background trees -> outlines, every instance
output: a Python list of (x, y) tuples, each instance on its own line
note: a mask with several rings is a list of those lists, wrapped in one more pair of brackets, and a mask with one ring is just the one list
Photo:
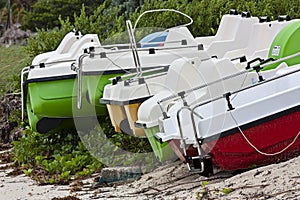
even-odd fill
[[(129, 19), (134, 22), (141, 13), (147, 10), (165, 8), (175, 9), (185, 13), (192, 17), (194, 22), (189, 28), (194, 36), (212, 35), (216, 33), (218, 26), (223, 15), (227, 13), (233, 8), (239, 11), (248, 11), (253, 16), (270, 16), (272, 20), (276, 20), (278, 16), (288, 14), (292, 18), (300, 18), (300, 0), (294, 0), (285, 1), (279, 0), (187, 0), (127, 0), (118, 0), (114, 1), (110, 0), (102, 1), (104, 0), (72, 0), (68, 1), (64, 0), (39, 0), (32, 6), (32, 11), (26, 14), (24, 27), (28, 27), (32, 30), (39, 27), (39, 31), (43, 33), (45, 37), (51, 38), (52, 43), (51, 48), (43, 44), (45, 51), (50, 50), (58, 45), (64, 34), (75, 28), (84, 34), (89, 33), (97, 33), (101, 42), (114, 35), (125, 30), (125, 20)], [(169, 12), (148, 14), (140, 20), (138, 27), (162, 27), (167, 28), (176, 25), (186, 23), (187, 19), (179, 15)], [(43, 39), (34, 41), (43, 43)], [(53, 33), (46, 33), (48, 28)], [(58, 26), (61, 29), (53, 29)], [(40, 53), (42, 51), (35, 51)]]
[(24, 27), (33, 31), (37, 28), (47, 28), (51, 29), (60, 25), (58, 18), (59, 16), (66, 21), (68, 17), (70, 21), (74, 21), (74, 14), (79, 15), (81, 8), (84, 3), (85, 7), (85, 11), (87, 15), (91, 15), (95, 9), (105, 1), (102, 0), (39, 0), (34, 4), (32, 6), (32, 11), (27, 11), (24, 21)]
[[(189, 15), (194, 19), (194, 23), (190, 28), (192, 32), (195, 36), (204, 35), (210, 35), (215, 33), (221, 18), (223, 14), (227, 13), (231, 7), (240, 11), (248, 11), (254, 16), (263, 16), (268, 15), (274, 19), (279, 15), (289, 14), (293, 18), (299, 18), (300, 14), (300, 0), (294, 0), (285, 1), (279, 0), (189, 0), (95, 0), (10, 0), (12, 9), (12, 23), (21, 22), (23, 29), (29, 29), (36, 32), (36, 28), (52, 29), (61, 26), (59, 17), (63, 20), (69, 20), (73, 25), (80, 15), (81, 23), (76, 24), (89, 23), (85, 27), (91, 27), (85, 31), (94, 31), (96, 23), (98, 27), (105, 36), (107, 31), (114, 31), (124, 26), (124, 19), (136, 19), (139, 14), (145, 10), (163, 8), (170, 8), (179, 10)], [(141, 26), (171, 26), (178, 23), (182, 23), (183, 18), (170, 13), (154, 13), (141, 20)], [(0, 0), (0, 23), (4, 23), (7, 16), (7, 9), (6, 5), (9, 0)], [(84, 10), (82, 10), (82, 5), (84, 5)], [(120, 21), (122, 24), (117, 23)]]

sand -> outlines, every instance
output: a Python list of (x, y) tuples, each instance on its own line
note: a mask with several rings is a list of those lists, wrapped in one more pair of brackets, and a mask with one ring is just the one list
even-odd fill
[(40, 186), (30, 178), (24, 175), (12, 176), (7, 176), (8, 173), (14, 169), (10, 168), (0, 171), (0, 199), (21, 200), (25, 199), (30, 200), (50, 199), (68, 197), (68, 199), (75, 198), (84, 200), (93, 199), (164, 199), (168, 200), (181, 199), (252, 199), (300, 199), (300, 156), (288, 161), (257, 168), (241, 173), (234, 175), (228, 172), (222, 172), (210, 177), (204, 177), (197, 174), (188, 173), (186, 166), (179, 161), (162, 166), (134, 181), (112, 185), (95, 185), (94, 178), (100, 174), (94, 174), (93, 177), (80, 181), (76, 181), (68, 185), (63, 186), (59, 185), (52, 185)]

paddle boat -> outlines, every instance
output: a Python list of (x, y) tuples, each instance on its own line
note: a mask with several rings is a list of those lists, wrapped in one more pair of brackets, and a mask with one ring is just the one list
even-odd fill
[[(195, 44), (194, 38), (186, 27), (192, 22), (185, 25), (176, 27), (157, 33), (157, 37), (148, 39), (152, 34), (141, 40), (143, 48), (138, 48), (136, 43), (135, 48), (131, 48), (131, 44), (101, 45), (97, 35), (95, 34), (88, 34), (83, 36), (78, 32), (71, 33), (67, 34), (55, 51), (42, 54), (35, 57), (31, 66), (27, 67), (22, 70), (21, 77), (23, 106), (22, 113), (24, 119), (24, 111), (26, 106), (29, 122), (32, 129), (41, 133), (45, 133), (58, 127), (73, 126), (73, 118), (84, 118), (92, 116), (103, 116), (107, 115), (106, 106), (97, 102), (102, 95), (103, 87), (110, 82), (109, 79), (128, 72), (136, 71), (138, 65), (144, 66), (148, 69), (158, 68), (162, 66), (167, 66), (174, 60), (182, 56), (196, 56), (203, 46)], [(145, 45), (158, 45), (154, 39), (162, 35), (164, 36), (163, 45), (158, 49), (154, 49)], [(136, 51), (143, 51), (142, 55), (138, 55), (144, 60), (140, 63), (134, 62), (137, 56)], [(130, 21), (127, 21), (127, 27), (132, 29)]]
[[(228, 74), (221, 66), (211, 65), (215, 72), (219, 72), (219, 79), (213, 74), (201, 69), (203, 84), (189, 90), (184, 90), (161, 99), (158, 103), (161, 109), (161, 116), (159, 120), (159, 131), (154, 135), (159, 142), (168, 142), (178, 157), (187, 164), (188, 170), (202, 172), (207, 175), (220, 170), (235, 170), (249, 168), (281, 161), (299, 155), (300, 151), (300, 126), (297, 120), (299, 120), (300, 92), (299, 80), (300, 74), (300, 49), (298, 43), (300, 35), (300, 21), (298, 20), (284, 27), (276, 36), (270, 48), (268, 59), (260, 63), (249, 62), (244, 70)], [(146, 108), (148, 102), (144, 102), (139, 109), (139, 114), (143, 115), (141, 108)]]
[[(166, 143), (160, 144), (154, 139), (154, 133), (158, 132), (158, 125), (157, 120), (160, 115), (157, 102), (161, 96), (166, 96), (169, 91), (170, 87), (176, 91), (183, 90), (184, 84), (177, 80), (178, 74), (185, 74), (187, 79), (195, 80), (197, 83), (197, 78), (194, 78), (198, 72), (191, 69), (196, 66), (190, 66), (191, 60), (187, 57), (176, 60), (172, 63), (167, 73), (162, 71), (159, 73), (148, 75), (142, 75), (130, 79), (116, 78), (113, 83), (105, 86), (103, 97), (100, 102), (107, 104), (108, 109), (112, 123), (116, 131), (135, 135), (141, 137), (147, 136), (155, 153), (160, 160), (167, 160), (169, 155), (173, 155), (170, 151), (170, 149)], [(196, 59), (198, 63), (203, 60), (207, 60), (206, 64), (209, 68), (209, 62), (217, 57), (227, 57), (229, 62), (236, 63), (233, 65), (238, 65), (255, 56), (266, 58), (268, 53), (269, 46), (277, 33), (285, 26), (292, 22), (287, 20), (271, 21), (267, 17), (261, 18), (250, 17), (249, 13), (243, 12), (240, 16), (234, 11), (229, 14), (223, 16), (216, 36), (204, 37), (196, 38), (197, 42), (202, 41), (204, 48)], [(152, 104), (146, 104), (148, 108), (144, 110), (144, 116), (138, 119), (138, 111), (141, 104), (148, 99)], [(134, 123), (138, 120), (140, 126), (136, 127)], [(231, 35), (232, 39), (222, 37)], [(222, 65), (232, 65), (231, 63), (222, 63)], [(235, 66), (240, 70), (241, 66)], [(147, 123), (147, 127), (143, 126)], [(231, 23), (227, 23), (231, 20)]]
[[(70, 67), (73, 62), (75, 62), (77, 56), (87, 48), (101, 44), (96, 34), (89, 34), (82, 36), (79, 32), (75, 31), (67, 34), (61, 42), (57, 49), (54, 51), (41, 54), (35, 57), (32, 62), (32, 65), (23, 69), (21, 75), (22, 105), (22, 117), (24, 120), (25, 110), (26, 109), (29, 122), (32, 129), (41, 133), (44, 133), (56, 128), (64, 121), (69, 121), (67, 124), (72, 120), (65, 120), (73, 117), (72, 108), (72, 102), (74, 98), (73, 92), (76, 81), (76, 74)], [(88, 109), (94, 109), (94, 106)], [(87, 111), (84, 115), (88, 115)]]
[[(112, 84), (106, 85), (101, 102), (107, 105), (112, 123), (116, 131), (120, 132), (122, 128), (123, 132), (130, 133), (137, 136), (141, 136), (145, 135), (143, 130), (135, 128), (133, 123), (136, 119), (136, 112), (141, 102), (160, 91), (164, 86), (166, 71), (158, 64), (158, 70), (151, 71), (150, 76), (144, 75), (150, 73), (140, 73), (135, 76), (131, 74), (132, 78), (127, 78), (127, 75), (113, 79)], [(191, 40), (195, 40), (196, 43), (202, 47), (198, 54), (188, 54), (184, 53), (178, 54), (178, 58), (190, 58), (196, 56), (202, 59), (208, 59), (213, 56), (222, 56), (227, 52), (233, 49), (245, 46), (252, 28), (252, 24), (258, 22), (258, 18), (253, 18), (246, 14), (242, 15), (237, 15), (236, 11), (231, 11), (231, 13), (222, 17), (220, 28), (215, 36), (205, 37), (191, 38)], [(141, 71), (145, 71), (146, 67), (142, 66)], [(140, 56), (140, 61), (144, 62), (143, 57)], [(164, 60), (166, 56), (162, 55), (161, 56)], [(159, 63), (163, 63), (165, 61), (159, 61)]]

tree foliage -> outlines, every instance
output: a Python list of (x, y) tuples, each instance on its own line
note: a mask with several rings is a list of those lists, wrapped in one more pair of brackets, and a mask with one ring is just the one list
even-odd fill
[[(74, 0), (70, 1), (60, 0), (38, 0), (34, 7), (33, 12), (28, 14), (26, 18), (31, 22), (26, 25), (30, 24), (31, 28), (37, 27), (39, 34), (44, 35), (34, 41), (41, 44), (36, 44), (30, 42), (29, 48), (32, 55), (43, 52), (55, 49), (65, 34), (75, 28), (84, 34), (89, 33), (97, 33), (101, 42), (119, 33), (126, 30), (125, 20), (129, 19), (134, 23), (140, 14), (148, 10), (166, 8), (178, 10), (192, 17), (194, 22), (189, 28), (194, 36), (214, 35), (217, 31), (220, 22), (223, 15), (227, 13), (233, 8), (239, 11), (248, 11), (253, 16), (270, 16), (272, 20), (276, 20), (278, 16), (287, 14), (292, 18), (300, 18), (300, 0), (294, 0), (285, 1), (277, 0), (195, 0), (191, 1), (183, 0), (171, 0), (167, 1), (163, 0), (131, 1), (112, 1), (110, 0), (102, 2), (104, 0), (92, 1)], [(157, 12), (147, 14), (139, 20), (138, 28), (143, 27), (161, 27), (166, 28), (181, 24), (188, 22), (187, 18), (170, 12)], [(68, 9), (70, 4), (72, 4), (72, 9)], [(46, 45), (47, 37), (50, 43)]]
[(60, 24), (60, 28), (55, 28), (50, 31), (49, 29), (41, 28), (42, 29), (37, 29), (38, 33), (35, 37), (30, 37), (28, 40), (28, 44), (25, 48), (28, 54), (32, 57), (45, 52), (51, 51), (57, 48), (57, 47), (60, 43), (63, 37), (75, 27), (70, 23), (69, 19), (63, 20), (59, 17)]
[(34, 31), (38, 28), (47, 28), (51, 29), (60, 25), (60, 21), (58, 19), (59, 15), (64, 20), (68, 19), (73, 22), (74, 20), (74, 14), (80, 14), (81, 8), (83, 4), (86, 5), (86, 13), (91, 14), (93, 10), (103, 3), (103, 0), (67, 0), (69, 1), (63, 0), (38, 0), (33, 6), (32, 11), (27, 13), (25, 20), (24, 28), (30, 29), (30, 30)]

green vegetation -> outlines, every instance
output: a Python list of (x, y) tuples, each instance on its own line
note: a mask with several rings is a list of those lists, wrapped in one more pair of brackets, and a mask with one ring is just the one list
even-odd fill
[(103, 0), (67, 0), (69, 1), (61, 0), (38, 0), (33, 6), (32, 12), (27, 12), (24, 18), (24, 28), (29, 29), (33, 31), (37, 28), (49, 28), (51, 29), (59, 25), (58, 15), (65, 20), (69, 18), (72, 22), (74, 19), (74, 14), (79, 14), (81, 9), (82, 4), (85, 4), (87, 14), (91, 14), (95, 8), (103, 3)]
[(205, 199), (211, 199), (211, 195), (214, 194), (219, 194), (219, 192), (222, 192), (223, 195), (226, 195), (232, 192), (235, 189), (233, 189), (226, 187), (221, 189), (213, 188), (215, 189), (210, 189), (207, 187), (206, 187), (209, 183), (207, 181), (203, 181), (200, 190), (195, 193), (196, 199), (200, 200)]
[(42, 180), (46, 183), (51, 183), (64, 181), (68, 181), (72, 176), (79, 177), (90, 175), (92, 173), (101, 169), (102, 165), (98, 160), (91, 156), (84, 146), (81, 142), (75, 130), (69, 130), (58, 132), (53, 132), (45, 134), (41, 134), (31, 131), (28, 126), (23, 132), (24, 136), (14, 143), (14, 147), (13, 152), (15, 164), (18, 166), (22, 166), (25, 168), (24, 173), (27, 175), (32, 175), (33, 170), (44, 169), (49, 175), (47, 180)]
[[(47, 29), (47, 25), (41, 27), (38, 31), (38, 39), (29, 43), (30, 52), (34, 55), (51, 50), (55, 49), (65, 34), (75, 28), (84, 34), (89, 33), (93, 33), (98, 34), (99, 38), (102, 43), (109, 38), (111, 38), (117, 34), (125, 31), (125, 19), (129, 19), (134, 23), (139, 15), (145, 11), (152, 9), (159, 9), (164, 8), (175, 9), (187, 14), (193, 18), (194, 22), (189, 28), (194, 36), (214, 35), (217, 31), (218, 26), (223, 15), (229, 12), (232, 7), (240, 11), (247, 11), (254, 16), (270, 16), (272, 20), (276, 20), (278, 16), (287, 14), (292, 18), (300, 18), (300, 5), (299, 0), (282, 1), (278, 0), (263, 0), (259, 1), (253, 0), (242, 1), (238, 0), (202, 0), (186, 1), (172, 0), (168, 1), (158, 0), (150, 0), (144, 2), (142, 6), (137, 6), (142, 3), (134, 4), (127, 4), (133, 6), (128, 8), (131, 12), (125, 12), (123, 4), (116, 6), (116, 2), (112, 1), (105, 1), (91, 12), (85, 5), (82, 5), (80, 12), (76, 12), (73, 17), (62, 17), (62, 15), (57, 19), (56, 28)], [(146, 27), (159, 27), (168, 28), (180, 24), (186, 23), (187, 19), (178, 14), (167, 12), (157, 12), (148, 14), (141, 18), (137, 28)], [(131, 13), (130, 17), (125, 16), (129, 13)], [(69, 16), (73, 16), (73, 13), (69, 13)], [(39, 13), (42, 15), (46, 13)], [(131, 11), (135, 8), (134, 12)]]
[[(70, 180), (71, 177), (79, 178), (90, 175), (91, 173), (99, 171), (104, 165), (92, 156), (80, 140), (76, 130), (65, 130), (57, 132), (52, 131), (46, 134), (40, 134), (32, 131), (29, 127), (25, 127), (24, 133), (23, 137), (13, 143), (14, 145), (13, 153), (16, 166), (22, 166), (26, 169), (23, 170), (26, 175), (34, 176), (32, 172), (40, 169), (44, 170), (47, 175), (46, 180), (37, 178), (37, 179), (44, 184), (59, 183), (64, 183)], [(105, 132), (110, 141), (123, 150), (134, 152), (147, 152), (152, 151), (147, 139), (141, 139), (123, 134), (119, 134), (114, 132), (107, 117), (106, 119), (101, 119), (101, 127)], [(97, 127), (91, 132), (96, 133), (96, 137), (90, 138), (100, 145), (100, 150), (105, 144), (101, 140), (97, 131), (98, 127)], [(111, 155), (118, 149), (107, 149), (106, 152), (110, 152)], [(125, 158), (121, 158), (117, 162), (123, 162)]]
[(223, 188), (222, 191), (222, 193), (227, 194), (228, 194), (233, 191), (229, 188)]
[(26, 52), (23, 46), (12, 46), (8, 48), (0, 46), (0, 61), (1, 59), (0, 66), (0, 96), (7, 92), (16, 92), (20, 91), (19, 75), (22, 68), (26, 66), (30, 63), (30, 58)]

